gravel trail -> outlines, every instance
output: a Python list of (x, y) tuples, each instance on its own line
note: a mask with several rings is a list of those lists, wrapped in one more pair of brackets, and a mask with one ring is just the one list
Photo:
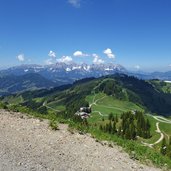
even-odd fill
[(71, 134), (67, 129), (67, 125), (59, 125), (60, 129), (59, 131), (52, 131), (48, 126), (48, 121), (41, 121), (38, 119), (30, 118), (20, 113), (8, 112), (4, 110), (0, 110), (0, 171), (111, 171), (115, 170), (118, 171), (156, 171), (161, 170), (156, 168), (143, 165), (138, 162), (133, 160), (129, 158), (128, 154), (122, 151), (121, 147), (115, 146), (113, 148), (103, 145), (92, 138), (88, 135), (81, 135), (77, 133)]

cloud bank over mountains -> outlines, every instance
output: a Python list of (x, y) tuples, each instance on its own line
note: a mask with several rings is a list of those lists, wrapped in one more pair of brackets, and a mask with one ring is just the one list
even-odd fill
[(80, 50), (75, 51), (72, 55), (62, 55), (62, 57), (58, 57), (54, 51), (50, 50), (48, 54), (49, 58), (45, 60), (45, 64), (50, 65), (48, 64), (53, 64), (57, 62), (67, 63), (68, 64), (74, 62), (78, 63), (78, 60), (82, 62), (83, 64), (84, 59), (89, 59), (87, 60), (91, 62), (89, 63), (96, 64), (101, 64), (105, 63), (105, 62), (110, 60), (110, 62), (114, 62), (115, 58), (115, 56), (111, 49), (110, 48), (106, 48), (108, 49), (103, 50), (101, 54), (102, 55), (100, 55), (96, 53), (91, 53), (93, 54), (86, 53)]

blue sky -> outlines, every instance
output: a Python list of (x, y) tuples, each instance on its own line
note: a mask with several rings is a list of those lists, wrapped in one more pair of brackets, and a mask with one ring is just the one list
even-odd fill
[(57, 61), (66, 62), (108, 63), (109, 62), (120, 64), (130, 69), (136, 69), (149, 71), (152, 70), (171, 70), (171, 0), (0, 0), (0, 68), (14, 65), (34, 63), (38, 64), (53, 63)]

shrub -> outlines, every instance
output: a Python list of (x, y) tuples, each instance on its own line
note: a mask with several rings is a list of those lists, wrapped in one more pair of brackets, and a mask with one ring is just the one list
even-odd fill
[(50, 126), (52, 130), (59, 130), (58, 126), (58, 122), (55, 120), (51, 120), (49, 124), (49, 126)]

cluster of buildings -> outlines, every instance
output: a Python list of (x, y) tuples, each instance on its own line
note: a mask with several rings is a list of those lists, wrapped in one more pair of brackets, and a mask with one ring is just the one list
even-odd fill
[(90, 117), (91, 109), (91, 107), (82, 107), (79, 109), (80, 110), (76, 112), (75, 115), (79, 116), (83, 119), (86, 119)]

